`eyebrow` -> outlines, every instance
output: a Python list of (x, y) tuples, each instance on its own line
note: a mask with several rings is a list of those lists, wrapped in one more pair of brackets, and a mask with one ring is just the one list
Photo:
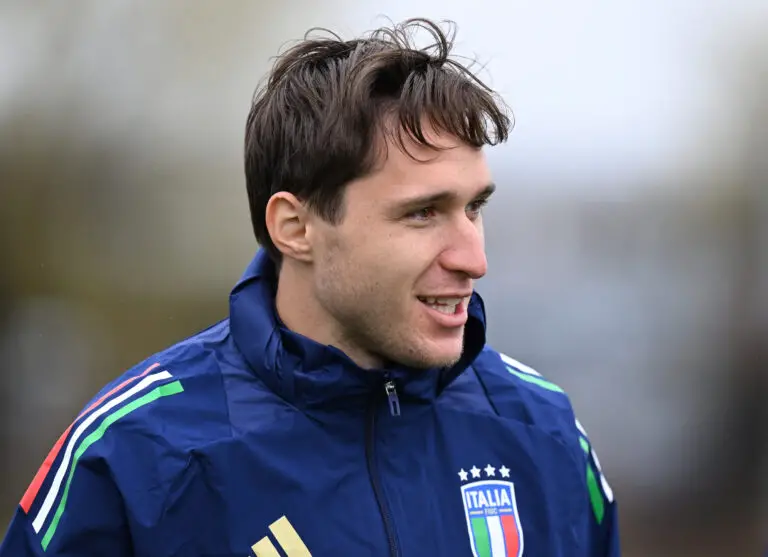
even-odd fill
[[(442, 204), (458, 199), (459, 195), (455, 190), (444, 190), (433, 194), (412, 197), (396, 201), (394, 205), (395, 209), (405, 209)], [(492, 195), (496, 189), (496, 184), (490, 183), (474, 196), (473, 199), (486, 199)]]

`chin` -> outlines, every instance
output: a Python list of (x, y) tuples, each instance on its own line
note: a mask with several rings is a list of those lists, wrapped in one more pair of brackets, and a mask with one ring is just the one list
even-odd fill
[(457, 363), (463, 354), (464, 342), (464, 331), (436, 331), (425, 328), (419, 331), (416, 326), (410, 330), (417, 329), (410, 337), (400, 336), (396, 338), (382, 339), (377, 344), (384, 349), (377, 352), (385, 359), (396, 362), (411, 368), (424, 369), (449, 367)]
[(450, 367), (456, 364), (461, 357), (463, 350), (463, 343), (461, 339), (457, 342), (450, 342), (443, 341), (439, 343), (417, 348), (417, 354), (421, 364), (417, 367), (426, 368), (435, 368)]

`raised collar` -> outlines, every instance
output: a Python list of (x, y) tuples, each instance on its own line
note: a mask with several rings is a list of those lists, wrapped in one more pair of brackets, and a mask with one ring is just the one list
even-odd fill
[(469, 318), (465, 327), (465, 347), (460, 361), (451, 368), (416, 370), (400, 367), (378, 370), (368, 370), (359, 367), (342, 352), (334, 347), (321, 344), (288, 329), (278, 319), (275, 307), (276, 273), (274, 265), (264, 250), (259, 250), (230, 294), (230, 329), (235, 343), (252, 369), (270, 389), (292, 404), (302, 408), (333, 408), (337, 405), (354, 406), (367, 404), (370, 396), (383, 388), (385, 381), (394, 381), (401, 400), (430, 401), (439, 395), (441, 391), (470, 365), (481, 351), (485, 343), (485, 316), (483, 302), (477, 293), (473, 294), (468, 308)]

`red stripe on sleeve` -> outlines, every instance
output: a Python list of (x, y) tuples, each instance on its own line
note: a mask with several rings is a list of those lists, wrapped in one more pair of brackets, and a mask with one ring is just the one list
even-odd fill
[(20, 504), (25, 513), (28, 513), (41, 487), (71, 430), (75, 423), (84, 416), (100, 405), (108, 398), (134, 381), (145, 376), (152, 370), (160, 365), (156, 363), (146, 369), (141, 375), (135, 376), (124, 381), (102, 396), (81, 413), (77, 417), (69, 427), (64, 431), (50, 451), (21, 499)]

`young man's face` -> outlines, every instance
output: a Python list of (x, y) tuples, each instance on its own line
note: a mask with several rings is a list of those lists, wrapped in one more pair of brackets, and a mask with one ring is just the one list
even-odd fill
[(449, 148), (438, 152), (407, 144), (409, 151), (420, 160), (415, 160), (393, 145), (389, 145), (386, 160), (373, 174), (349, 184), (345, 192), (343, 221), (336, 225), (316, 223), (315, 252), (313, 279), (314, 296), (329, 318), (329, 328), (338, 346), (354, 359), (375, 365), (388, 360), (419, 368), (451, 365), (459, 359), (463, 348), (463, 328), (467, 319), (467, 306), (474, 280), (485, 275), (487, 266), (480, 209), (492, 190), (490, 171), (483, 152), (461, 143), (456, 138), (432, 136), (432, 142)]

